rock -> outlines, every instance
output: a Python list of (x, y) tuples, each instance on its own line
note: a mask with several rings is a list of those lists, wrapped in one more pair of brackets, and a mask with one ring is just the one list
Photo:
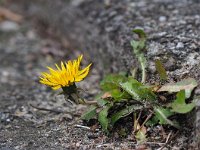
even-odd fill
[(167, 20), (166, 16), (160, 16), (159, 19), (160, 22), (165, 22)]
[(178, 42), (178, 44), (176, 46), (177, 49), (181, 49), (184, 48), (184, 44), (182, 42)]
[(164, 49), (163, 45), (159, 44), (161, 43), (155, 42), (153, 42), (149, 44), (147, 54), (149, 56), (155, 56), (160, 54), (163, 53)]
[(149, 37), (149, 39), (151, 39), (155, 40), (163, 37), (167, 35), (167, 32), (158, 32), (160, 33), (151, 34)]
[[(197, 57), (189, 54), (194, 52), (194, 47), (199, 53), (198, 47), (200, 46), (195, 42), (192, 46), (190, 41), (199, 41), (199, 17), (197, 17), (199, 11), (200, 3), (194, 0), (190, 2), (186, 0), (180, 1), (169, 0), (165, 1), (161, 0), (154, 0), (154, 2), (143, 0), (130, 2), (130, 0), (122, 1), (108, 1), (104, 3), (100, 1), (82, 0), (71, 1), (65, 2), (61, 0), (54, 1), (50, 0), (36, 0), (32, 3), (37, 10), (37, 11), (27, 12), (28, 15), (38, 19), (46, 25), (53, 28), (59, 33), (59, 37), (64, 37), (70, 42), (70, 48), (82, 49), (85, 54), (91, 58), (95, 67), (98, 66), (98, 74), (104, 74), (110, 72), (129, 71), (132, 67), (137, 65), (137, 59), (135, 58), (130, 45), (130, 40), (138, 37), (131, 32), (134, 28), (139, 27), (143, 28), (149, 37), (153, 34), (158, 33), (162, 33), (164, 34), (154, 36), (157, 38), (150, 38), (148, 41), (146, 57), (152, 61), (156, 57), (163, 59), (170, 58), (166, 61), (167, 65), (167, 68), (171, 76), (170, 80), (176, 79), (180, 80), (183, 75), (186, 76), (195, 77), (190, 73), (192, 67), (197, 64), (195, 60)], [(181, 141), (181, 145), (187, 145), (187, 147), (179, 147), (179, 149), (189, 149), (189, 147), (192, 135), (189, 133), (188, 138)], [(25, 4), (26, 11), (31, 10), (32, 6), (28, 3)], [(186, 59), (193, 63), (191, 67), (187, 68)], [(151, 71), (156, 71), (151, 62), (150, 65), (152, 66)], [(200, 124), (196, 124), (196, 129), (200, 129)], [(200, 116), (200, 109), (196, 115)], [(200, 78), (195, 79), (200, 83)], [(200, 75), (200, 70), (196, 73)], [(19, 0), (22, 1), (27, 2), (27, 0)], [(153, 75), (155, 74), (148, 74), (148, 76)], [(22, 3), (17, 2), (21, 6)]]
[(188, 65), (193, 66), (198, 65), (200, 62), (200, 55), (199, 54), (195, 52), (196, 53), (191, 53), (187, 56), (186, 61)]
[(164, 65), (166, 70), (169, 71), (173, 71), (177, 68), (176, 64), (176, 60), (172, 57), (170, 57)]
[(4, 32), (18, 31), (17, 30), (19, 29), (19, 25), (16, 23), (12, 21), (2, 21), (4, 22), (0, 23), (0, 30)]

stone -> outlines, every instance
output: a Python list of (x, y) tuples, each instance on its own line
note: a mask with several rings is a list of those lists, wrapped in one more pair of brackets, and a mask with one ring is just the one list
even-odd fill
[(178, 42), (178, 44), (176, 46), (177, 49), (181, 49), (184, 48), (184, 44), (182, 42)]
[(166, 16), (160, 16), (159, 19), (160, 22), (165, 22), (167, 20)]
[[(35, 0), (33, 4), (37, 11), (28, 12), (32, 6), (27, 5), (27, 0), (19, 0), (26, 2), (26, 11), (28, 15), (38, 19), (46, 25), (52, 28), (59, 33), (58, 37), (64, 37), (70, 42), (70, 48), (82, 49), (82, 53), (92, 60), (96, 68), (98, 65), (98, 73), (102, 75), (111, 72), (129, 71), (133, 66), (137, 66), (137, 60), (132, 52), (132, 49), (130, 45), (130, 40), (137, 39), (137, 36), (131, 32), (134, 28), (139, 27), (143, 28), (148, 35), (146, 56), (148, 60), (153, 61), (156, 57), (162, 59), (168, 58), (168, 66), (170, 77), (169, 81), (177, 80), (181, 80), (181, 78), (187, 76), (194, 77), (191, 67), (184, 66), (188, 55), (192, 63), (196, 57), (190, 56), (190, 53), (194, 53), (194, 47), (199, 47), (197, 43), (193, 43), (196, 45), (191, 47), (190, 41), (199, 41), (200, 30), (198, 25), (199, 23), (197, 15), (199, 11), (200, 3), (194, 0), (189, 2), (186, 0), (179, 1), (169, 0), (165, 1), (161, 0), (154, 0), (154, 2), (146, 0), (135, 1), (131, 3), (130, 0), (122, 1), (110, 1), (106, 4), (100, 1), (82, 0), (76, 0), (76, 3), (72, 5), (73, 1), (64, 2), (63, 0), (51, 1), (53, 0)], [(178, 148), (181, 149), (187, 149), (191, 143), (192, 134), (188, 134), (188, 138), (183, 138)], [(155, 36), (158, 38), (149, 38), (152, 34), (164, 32), (168, 34), (159, 35)], [(194, 130), (200, 128), (200, 124), (191, 121), (194, 125)], [(155, 74), (148, 74), (149, 78), (155, 81)], [(200, 78), (195, 78), (199, 84), (200, 82)], [(196, 114), (200, 117), (200, 109)], [(198, 69), (196, 74), (200, 75), (200, 71)], [(186, 39), (185, 41), (180, 39), (179, 37)], [(118, 30), (113, 30), (116, 26)], [(156, 69), (152, 67), (152, 72)], [(173, 140), (176, 144), (177, 139)], [(19, 6), (23, 6), (20, 2)], [(189, 122), (187, 119), (183, 121)], [(187, 8), (189, 4), (190, 9)]]
[(19, 29), (19, 25), (16, 23), (12, 21), (2, 21), (4, 22), (0, 23), (0, 30), (4, 32), (18, 31), (17, 30)]

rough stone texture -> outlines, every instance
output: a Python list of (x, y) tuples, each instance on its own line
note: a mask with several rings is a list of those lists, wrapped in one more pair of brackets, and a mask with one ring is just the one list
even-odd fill
[[(55, 62), (66, 59), (65, 53), (71, 58), (75, 58), (78, 51), (72, 53), (60, 51), (62, 47), (59, 42), (53, 41), (50, 37), (46, 38), (41, 38), (31, 24), (27, 21), (24, 21), (18, 24), (18, 29), (14, 30), (10, 28), (10, 30), (0, 27), (0, 86), (0, 150), (23, 150), (27, 149), (31, 150), (54, 149), (77, 149), (81, 147), (85, 147), (85, 149), (92, 149), (94, 141), (90, 139), (96, 140), (96, 137), (101, 137), (100, 132), (96, 133), (89, 132), (80, 128), (73, 128), (71, 124), (76, 118), (76, 115), (83, 114), (84, 107), (77, 106), (73, 107), (66, 102), (63, 96), (55, 94), (56, 92), (39, 83), (38, 80), (41, 72), (46, 71), (45, 66), (52, 66), (53, 68)], [(90, 73), (92, 75), (78, 85), (78, 86), (86, 89), (87, 93), (84, 97), (88, 98), (97, 93), (97, 87), (93, 86), (97, 84), (99, 75), (94, 67)], [(32, 105), (49, 109), (53, 109), (58, 110), (55, 112), (38, 110), (31, 106)], [(7, 21), (7, 20), (0, 21), (0, 25)], [(83, 62), (85, 64), (85, 58)], [(75, 114), (75, 116), (70, 114)]]
[(143, 28), (148, 35), (148, 50), (146, 55), (150, 61), (149, 71), (153, 72), (155, 71), (153, 61), (158, 58), (162, 58), (170, 75), (179, 80), (183, 77), (192, 75), (194, 77), (199, 80), (199, 75), (198, 70), (200, 58), (199, 50), (200, 42), (199, 43), (200, 27), (199, 2), (194, 0), (193, 1), (179, 0), (156, 0), (150, 1), (146, 0), (138, 1), (132, 1), (128, 0), (120, 1), (114, 1), (108, 0), (102, 1), (80, 0), (68, 1), (68, 2), (59, 0), (55, 2), (46, 0), (44, 1), (37, 0), (30, 4), (30, 2), (26, 2), (25, 7), (31, 17), (32, 15), (45, 25), (53, 27), (57, 34), (61, 37), (65, 37), (71, 46), (82, 49), (85, 53), (89, 53), (93, 61), (94, 61), (104, 69), (114, 72), (124, 70), (131, 69), (136, 63), (129, 43), (131, 39), (135, 38), (131, 32), (132, 29), (137, 28)]
[[(31, 16), (35, 18), (45, 25), (45, 26), (53, 28), (60, 37), (64, 37), (72, 47), (82, 49), (84, 53), (89, 54), (91, 58), (99, 68), (99, 72), (116, 72), (130, 69), (137, 64), (137, 62), (133, 54), (129, 43), (131, 39), (136, 38), (131, 32), (131, 30), (137, 27), (144, 29), (148, 36), (148, 48), (146, 55), (149, 60), (149, 73), (155, 74), (154, 60), (158, 58), (164, 63), (169, 75), (171, 81), (175, 81), (187, 77), (194, 77), (200, 85), (200, 30), (200, 4), (198, 0), (193, 0), (189, 1), (185, 0), (134, 0), (106, 0), (102, 1), (84, 0), (75, 0), (69, 1), (59, 0), (55, 1), (49, 0), (35, 0), (31, 5), (28, 1), (23, 2), (25, 10)], [(197, 108), (196, 119), (196, 143), (199, 143), (200, 130), (199, 108)], [(195, 92), (196, 95), (200, 95), (199, 86), (198, 86)], [(149, 81), (154, 82), (157, 78), (153, 79), (149, 74)]]

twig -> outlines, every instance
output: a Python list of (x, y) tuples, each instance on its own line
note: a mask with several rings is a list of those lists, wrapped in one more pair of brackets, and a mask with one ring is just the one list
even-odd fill
[(56, 113), (67, 113), (73, 116), (73, 114), (71, 112), (59, 110), (54, 109), (50, 109), (41, 107), (38, 107), (30, 103), (29, 105), (34, 108), (42, 111), (48, 111)]
[[(74, 127), (81, 128), (88, 130), (93, 130), (91, 128), (87, 126), (80, 125), (76, 124), (78, 125), (74, 125)], [(99, 131), (99, 129), (95, 129), (95, 131)]]
[(135, 78), (137, 73), (138, 68), (134, 68), (131, 72), (132, 77)]
[(166, 139), (166, 142), (164, 143), (168, 143), (170, 137), (172, 133), (172, 132), (171, 130)]
[(142, 127), (143, 127), (146, 122), (150, 119), (153, 113), (152, 111), (147, 117), (140, 127), (139, 131)]
[(152, 144), (163, 145), (167, 143), (154, 142), (145, 142), (148, 144)]
[(90, 105), (97, 105), (97, 101), (93, 100), (95, 101), (92, 101), (84, 100), (85, 104)]
[(85, 126), (81, 125), (77, 125), (79, 124), (75, 125), (74, 126), (78, 128), (82, 128), (85, 129), (90, 130), (90, 127)]
[(142, 111), (141, 109), (137, 119), (135, 120), (138, 122), (141, 116), (142, 112)]
[[(178, 133), (180, 131), (177, 131), (172, 137), (171, 134), (172, 134), (172, 130), (168, 135), (166, 139), (166, 141), (164, 145), (160, 148), (157, 150), (161, 150), (165, 147), (166, 147), (169, 142), (173, 140), (172, 139), (174, 139)], [(169, 137), (171, 136), (171, 138)]]
[[(135, 133), (137, 129), (138, 122), (141, 116), (142, 110), (140, 110), (140, 112), (136, 120), (136, 114), (134, 112), (134, 122), (133, 129), (133, 133)], [(135, 125), (135, 123), (136, 123), (136, 124)]]
[(0, 15), (1, 15), (7, 19), (20, 23), (18, 22), (21, 22), (23, 18), (21, 15), (17, 14), (14, 12), (13, 12), (10, 10), (6, 8), (2, 7), (0, 7)]

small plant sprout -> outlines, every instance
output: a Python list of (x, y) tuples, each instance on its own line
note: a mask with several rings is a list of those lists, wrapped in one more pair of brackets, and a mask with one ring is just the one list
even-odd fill
[[(181, 129), (183, 127), (179, 122), (179, 116), (189, 113), (195, 108), (196, 104), (194, 100), (195, 97), (192, 91), (196, 88), (198, 84), (195, 79), (191, 78), (180, 79), (177, 83), (168, 83), (168, 79), (166, 71), (160, 60), (156, 60), (155, 65), (160, 78), (157, 85), (151, 85), (146, 82), (147, 70), (147, 60), (144, 54), (144, 50), (146, 50), (146, 35), (144, 31), (140, 29), (136, 29), (132, 31), (139, 36), (139, 40), (131, 40), (129, 45), (133, 48), (133, 53), (138, 60), (140, 65), (132, 70), (132, 76), (125, 74), (111, 74), (106, 76), (100, 83), (101, 93), (95, 97), (95, 101), (88, 101), (84, 100), (79, 97), (78, 90), (76, 86), (76, 82), (80, 82), (88, 75), (91, 64), (83, 69), (80, 69), (80, 65), (83, 55), (79, 56), (77, 60), (69, 61), (65, 63), (61, 62), (60, 67), (55, 63), (56, 69), (48, 68), (50, 73), (43, 72), (40, 78), (40, 82), (50, 87), (55, 90), (62, 88), (63, 92), (67, 99), (79, 104), (83, 104), (87, 105), (90, 104), (90, 106), (84, 114), (82, 114), (81, 119), (88, 121), (95, 118), (101, 126), (102, 130), (108, 135), (112, 132), (118, 130), (122, 136), (132, 133), (133, 139), (140, 143), (146, 142), (148, 139), (148, 129), (156, 125), (165, 126), (170, 126), (177, 129)], [(165, 84), (158, 84), (162, 81), (165, 81)], [(137, 73), (137, 68), (141, 70)], [(138, 73), (142, 74), (137, 75)]]
[(56, 68), (57, 69), (50, 68), (52, 67), (47, 67), (49, 71), (49, 73), (45, 72), (41, 73), (40, 82), (41, 83), (51, 87), (53, 90), (57, 90), (61, 88), (62, 88), (63, 92), (67, 99), (72, 101), (78, 104), (80, 103), (84, 103), (84, 100), (81, 99), (78, 94), (77, 88), (75, 83), (78, 82), (82, 81), (88, 74), (90, 69), (91, 64), (90, 64), (86, 67), (84, 69), (80, 69), (80, 64), (83, 57), (83, 55), (80, 55), (77, 60), (72, 60), (74, 61), (69, 60), (68, 62), (61, 62), (60, 68), (57, 64), (55, 64)]
[[(129, 130), (129, 134), (132, 133), (134, 138), (138, 143), (142, 143), (148, 140), (149, 137), (147, 135), (148, 129), (155, 125), (168, 126), (179, 129), (182, 127), (179, 123), (178, 117), (180, 113), (182, 115), (191, 112), (195, 106), (193, 99), (192, 92), (197, 85), (196, 79), (190, 78), (183, 79), (175, 83), (169, 83), (156, 85), (152, 85), (146, 84), (146, 78), (147, 60), (144, 54), (144, 50), (146, 50), (146, 35), (144, 31), (140, 29), (136, 29), (132, 31), (139, 36), (139, 40), (131, 40), (130, 43), (133, 49), (133, 53), (138, 60), (140, 65), (139, 67), (141, 74), (137, 75), (136, 67), (132, 72), (132, 76), (125, 75), (119, 74), (112, 74), (108, 75), (101, 81), (100, 85), (102, 92), (96, 98), (97, 103), (92, 105), (81, 117), (84, 120), (97, 119), (102, 128), (102, 129), (107, 135), (122, 126), (124, 130), (127, 129)], [(160, 76), (161, 81), (156, 81), (160, 84), (163, 80), (167, 82), (168, 77), (165, 69), (160, 60), (155, 61), (157, 71)], [(127, 126), (130, 124), (134, 127), (131, 129)], [(127, 122), (128, 119), (131, 122)], [(125, 126), (122, 124), (128, 124)]]
[[(138, 35), (139, 36), (139, 40), (138, 41), (134, 40), (131, 40), (130, 43), (133, 49), (133, 52), (138, 60), (141, 66), (142, 75), (142, 79), (141, 82), (144, 83), (145, 83), (146, 79), (146, 71), (147, 61), (145, 57), (143, 52), (145, 51), (146, 47), (146, 39), (147, 37), (145, 32), (141, 29), (134, 29), (133, 32), (134, 33)], [(135, 71), (136, 71), (134, 68), (134, 72), (135, 72), (134, 74), (134, 76), (136, 72)]]

